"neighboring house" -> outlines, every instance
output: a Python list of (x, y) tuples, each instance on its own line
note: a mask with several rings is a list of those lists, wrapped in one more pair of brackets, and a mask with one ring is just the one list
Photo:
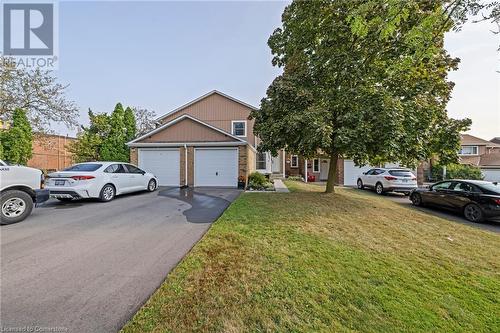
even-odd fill
[(489, 141), (497, 144), (500, 144), (500, 137), (496, 137), (492, 139)]
[[(258, 168), (262, 171), (267, 172), (274, 168), (268, 153), (258, 154), (256, 148), (259, 139), (253, 134), (253, 120), (247, 120), (251, 112), (257, 108), (218, 91), (212, 91), (166, 114), (158, 119), (159, 127), (128, 143), (131, 150), (131, 162), (136, 163), (139, 167), (152, 172), (158, 177), (160, 185), (169, 186), (211, 186), (236, 187), (239, 179), (246, 181), (249, 174)], [(279, 157), (274, 159), (276, 163), (281, 163), (280, 170), (284, 169)]]
[(474, 165), (480, 168), (483, 174), (485, 180), (492, 181), (500, 181), (500, 144), (494, 142), (496, 138), (490, 141), (485, 140), (468, 134), (461, 134), (461, 148), (459, 154), (459, 162), (462, 164)]
[(73, 163), (72, 155), (67, 149), (68, 144), (76, 140), (76, 138), (72, 137), (56, 135), (41, 135), (39, 134), (34, 136), (32, 147), (33, 153), (32, 158), (28, 161), (27, 166), (37, 168), (46, 171), (54, 171), (63, 169), (69, 166)]

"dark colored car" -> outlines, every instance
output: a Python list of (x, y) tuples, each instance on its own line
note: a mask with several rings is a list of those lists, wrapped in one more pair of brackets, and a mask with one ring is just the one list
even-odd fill
[(432, 206), (462, 213), (466, 219), (472, 222), (480, 222), (489, 218), (500, 217), (500, 184), (491, 182), (472, 180), (446, 180), (434, 184), (427, 188), (420, 188), (415, 190), (410, 193), (410, 199), (415, 206)]

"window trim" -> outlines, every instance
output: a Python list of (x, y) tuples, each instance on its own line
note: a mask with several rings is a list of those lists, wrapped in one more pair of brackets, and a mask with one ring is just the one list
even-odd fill
[[(299, 166), (299, 159), (298, 155), (291, 155), (290, 162), (290, 167), (293, 168), (298, 168)], [(296, 159), (296, 163), (295, 166), (293, 162), (294, 160), (294, 156)]]
[[(475, 156), (479, 155), (479, 146), (477, 145), (462, 145), (460, 146), (459, 155), (462, 156)], [(462, 149), (465, 148), (472, 148), (473, 151), (475, 147), (475, 153), (470, 154), (466, 154), (462, 153)]]
[[(315, 173), (320, 173), (321, 171), (321, 166), (320, 159), (318, 158), (313, 158), (312, 172)], [(317, 161), (318, 170), (316, 172), (315, 167), (315, 161)]]
[[(232, 120), (231, 123), (231, 134), (237, 137), (246, 137), (247, 135), (247, 121), (245, 120)], [(243, 123), (244, 125), (244, 135), (236, 135), (234, 132), (234, 124), (237, 123)]]

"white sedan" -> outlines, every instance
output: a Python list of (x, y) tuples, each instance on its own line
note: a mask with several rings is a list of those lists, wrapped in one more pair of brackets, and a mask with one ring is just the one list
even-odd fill
[(50, 190), (50, 196), (62, 201), (69, 201), (74, 199), (89, 198), (97, 198), (105, 202), (110, 201), (117, 195), (138, 191), (146, 190), (151, 192), (156, 190), (158, 182), (156, 177), (152, 174), (146, 172), (131, 164), (119, 162), (88, 162), (76, 164), (62, 171), (50, 173), (46, 182), (46, 188)]

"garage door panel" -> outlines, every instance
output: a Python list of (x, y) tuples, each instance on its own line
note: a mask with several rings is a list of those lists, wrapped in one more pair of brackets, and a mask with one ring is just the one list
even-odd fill
[(195, 150), (195, 186), (200, 186), (237, 187), (238, 177), (238, 150), (233, 148), (229, 149), (198, 149)]
[(154, 174), (157, 178), (160, 186), (180, 186), (180, 156), (179, 149), (139, 149), (138, 156), (138, 163), (140, 168), (146, 171)]
[(367, 166), (359, 167), (355, 165), (353, 160), (344, 160), (344, 185), (349, 186), (353, 186), (357, 184), (357, 180), (359, 176), (360, 175), (364, 172), (365, 172), (373, 168), (372, 166)]
[(500, 182), (500, 169), (482, 169), (481, 171), (483, 175), (485, 181), (498, 182)]

